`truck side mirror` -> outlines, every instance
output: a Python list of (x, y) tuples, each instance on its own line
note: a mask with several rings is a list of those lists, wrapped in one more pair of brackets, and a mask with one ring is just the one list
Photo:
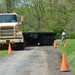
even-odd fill
[(22, 15), (21, 17), (21, 21), (23, 24), (24, 20), (24, 17)]
[(21, 15), (19, 25), (23, 24), (24, 22), (24, 17), (22, 16)]

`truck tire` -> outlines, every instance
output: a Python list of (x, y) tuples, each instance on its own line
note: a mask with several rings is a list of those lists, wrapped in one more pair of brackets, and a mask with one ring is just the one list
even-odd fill
[(25, 46), (25, 43), (18, 43), (17, 43), (15, 48), (14, 46), (14, 50), (23, 50)]

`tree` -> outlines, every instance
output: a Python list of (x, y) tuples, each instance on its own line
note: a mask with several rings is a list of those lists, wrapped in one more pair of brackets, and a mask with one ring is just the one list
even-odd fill
[[(56, 32), (58, 36), (61, 35), (62, 31), (65, 29), (69, 32), (74, 34), (75, 32), (74, 28), (75, 24), (74, 15), (75, 17), (75, 0), (3, 0), (5, 4), (4, 4), (5, 6), (0, 5), (3, 7), (5, 7), (6, 10), (7, 8), (7, 12), (13, 12), (11, 11), (16, 10), (19, 15), (23, 15), (25, 19), (24, 23), (23, 27), (24, 25), (23, 29), (29, 31), (27, 30), (32, 31), (39, 31), (44, 32), (42, 31), (49, 32)], [(1, 12), (2, 12), (2, 11), (0, 8)]]
[(5, 5), (6, 10), (8, 13), (14, 11), (16, 7), (16, 6), (20, 0), (3, 0), (3, 4)]

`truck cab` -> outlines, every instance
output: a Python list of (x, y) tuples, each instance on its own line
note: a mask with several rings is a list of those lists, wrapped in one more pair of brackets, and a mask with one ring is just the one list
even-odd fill
[(19, 29), (19, 24), (18, 15), (15, 13), (0, 13), (0, 46), (4, 45), (8, 45), (6, 44), (10, 43), (17, 48), (19, 48), (19, 45), (21, 50), (21, 48), (24, 48), (22, 47), (21, 46), (23, 46), (24, 42), (22, 31)]

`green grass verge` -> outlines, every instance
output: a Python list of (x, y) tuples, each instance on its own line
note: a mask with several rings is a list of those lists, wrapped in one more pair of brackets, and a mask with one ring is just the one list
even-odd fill
[(0, 59), (7, 55), (7, 50), (0, 50)]
[(68, 47), (64, 48), (64, 43), (62, 43), (58, 46), (59, 50), (59, 52), (63, 54), (64, 52), (66, 55), (68, 64), (70, 69), (74, 72), (75, 72), (75, 39), (68, 39), (67, 42), (67, 46)]

